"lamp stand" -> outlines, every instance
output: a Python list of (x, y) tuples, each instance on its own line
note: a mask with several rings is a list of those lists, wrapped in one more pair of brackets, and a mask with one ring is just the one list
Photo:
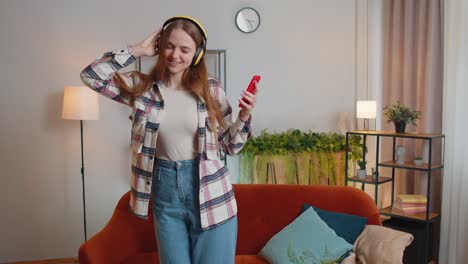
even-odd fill
[(83, 120), (80, 120), (81, 148), (81, 159), (82, 165), (81, 169), (82, 181), (83, 203), (83, 207), (84, 219), (83, 217), (84, 223), (84, 229), (85, 241), (87, 241), (87, 236), (86, 219), (86, 215), (85, 196), (85, 187), (84, 168), (84, 157), (83, 138)]

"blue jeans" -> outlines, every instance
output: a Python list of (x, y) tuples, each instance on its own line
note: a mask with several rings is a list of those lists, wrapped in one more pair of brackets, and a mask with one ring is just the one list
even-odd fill
[(156, 237), (158, 244), (160, 264), (217, 264), (221, 263), (234, 264), (237, 235), (237, 217), (213, 229), (203, 231), (200, 222), (199, 195), (199, 164), (197, 158), (192, 160), (170, 161), (158, 159), (155, 162), (152, 184), (152, 204)]

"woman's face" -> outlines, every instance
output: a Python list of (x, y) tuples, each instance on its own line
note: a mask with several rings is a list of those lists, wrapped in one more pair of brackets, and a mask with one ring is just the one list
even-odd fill
[(171, 32), (168, 38), (166, 48), (163, 50), (164, 56), (166, 59), (166, 66), (169, 72), (174, 75), (177, 74), (181, 74), (190, 66), (196, 51), (196, 44), (189, 34), (188, 34), (183, 30), (178, 28), (174, 28)]

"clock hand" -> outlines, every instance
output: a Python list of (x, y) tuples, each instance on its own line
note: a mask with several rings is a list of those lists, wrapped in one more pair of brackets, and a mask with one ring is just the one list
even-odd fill
[(251, 20), (247, 19), (249, 20), (247, 20), (252, 30), (254, 27), (252, 23), (255, 21)]

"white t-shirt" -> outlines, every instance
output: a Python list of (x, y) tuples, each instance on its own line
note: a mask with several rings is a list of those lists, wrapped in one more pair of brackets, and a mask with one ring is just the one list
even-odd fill
[(163, 95), (164, 103), (164, 109), (159, 128), (157, 140), (156, 158), (175, 161), (180, 160), (187, 160), (195, 158), (198, 153), (198, 125), (197, 96), (190, 90), (179, 90), (168, 88), (161, 82), (157, 82)]

